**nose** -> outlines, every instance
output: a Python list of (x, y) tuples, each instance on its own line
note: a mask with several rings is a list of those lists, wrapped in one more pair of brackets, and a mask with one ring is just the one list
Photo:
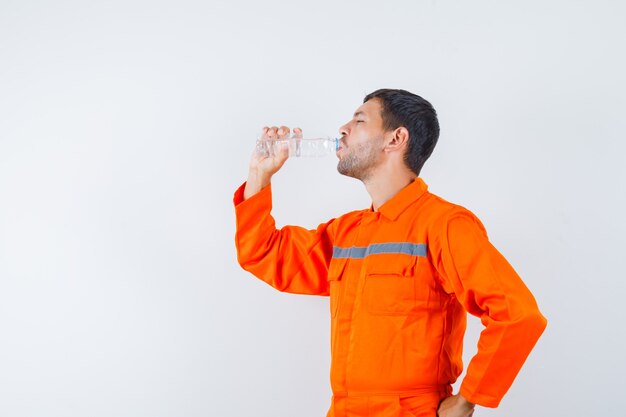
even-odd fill
[(349, 132), (349, 123), (346, 123), (339, 128), (339, 132), (341, 136), (347, 136)]

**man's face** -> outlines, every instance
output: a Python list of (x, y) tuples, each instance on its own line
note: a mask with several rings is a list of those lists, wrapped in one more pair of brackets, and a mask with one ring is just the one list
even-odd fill
[(383, 122), (381, 116), (381, 106), (378, 99), (371, 99), (359, 107), (354, 114), (352, 120), (339, 128), (341, 135), (339, 147), (337, 154), (339, 161), (337, 167), (339, 173), (364, 181), (368, 179), (380, 162), (383, 155)]

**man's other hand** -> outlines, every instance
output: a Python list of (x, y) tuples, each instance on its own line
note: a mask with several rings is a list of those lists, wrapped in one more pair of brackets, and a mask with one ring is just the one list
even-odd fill
[(471, 417), (474, 412), (475, 405), (467, 400), (459, 394), (451, 396), (444, 399), (439, 406), (437, 414), (438, 417)]

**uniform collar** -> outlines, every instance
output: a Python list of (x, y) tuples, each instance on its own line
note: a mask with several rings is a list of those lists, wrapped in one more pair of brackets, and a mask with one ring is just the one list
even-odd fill
[[(418, 177), (408, 185), (402, 189), (394, 196), (380, 207), (378, 211), (387, 218), (391, 220), (396, 220), (399, 215), (414, 202), (418, 200), (421, 196), (427, 192), (428, 186), (422, 179)], [(369, 210), (372, 210), (372, 205)]]

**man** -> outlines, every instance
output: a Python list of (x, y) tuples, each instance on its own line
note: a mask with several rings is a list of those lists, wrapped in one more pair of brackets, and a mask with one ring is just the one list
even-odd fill
[[(331, 315), (331, 384), (334, 396), (327, 417), (369, 416), (384, 417), (417, 416), (464, 417), (473, 415), (475, 404), (496, 408), (547, 324), (532, 295), (507, 261), (489, 242), (483, 224), (469, 211), (429, 193), (419, 173), (435, 146), (440, 133), (436, 112), (428, 101), (407, 91), (383, 89), (367, 95), (351, 120), (340, 128), (338, 172), (363, 181), (372, 201), (371, 208), (345, 214), (320, 225), (313, 231), (290, 225), (278, 230), (271, 215), (271, 177), (281, 168), (288, 156), (287, 151), (270, 157), (252, 156), (247, 182), (238, 189), (234, 198), (237, 222), (236, 242), (239, 262), (244, 268), (280, 291), (303, 294), (329, 295)], [(467, 312), (480, 317), (485, 327), (458, 394), (452, 395), (451, 387), (462, 371), (462, 348)], [(290, 131), (288, 127), (262, 129), (265, 140), (286, 137)]]

